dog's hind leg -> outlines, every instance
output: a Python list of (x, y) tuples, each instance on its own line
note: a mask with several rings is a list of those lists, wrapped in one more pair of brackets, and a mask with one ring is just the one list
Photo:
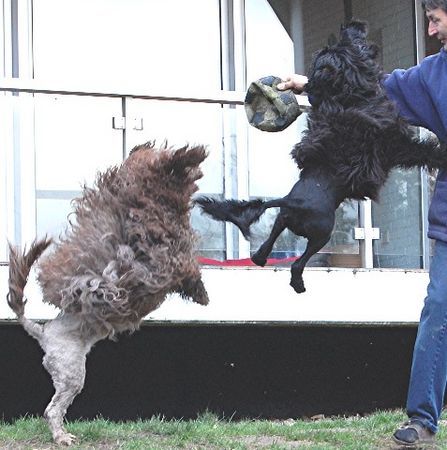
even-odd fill
[(291, 269), (291, 279), (290, 284), (297, 293), (301, 293), (305, 292), (304, 282), (302, 277), (304, 269), (306, 265), (310, 258), (322, 248), (328, 242), (330, 238), (330, 234), (324, 238), (316, 239), (309, 239), (305, 250), (301, 256), (292, 264)]
[(286, 227), (283, 216), (279, 213), (275, 221), (270, 234), (267, 239), (253, 255), (251, 259), (255, 264), (262, 267), (266, 265), (267, 259), (273, 248), (274, 243), (281, 233)]
[(43, 365), (51, 376), (55, 390), (54, 394), (43, 415), (47, 421), (55, 442), (60, 445), (71, 445), (76, 437), (64, 430), (63, 422), (68, 408), (71, 404), (76, 396), (80, 393), (84, 385), (86, 369), (86, 355), (90, 348), (80, 337), (76, 331), (65, 329), (61, 326), (59, 335), (55, 337), (54, 329), (50, 331), (51, 335), (46, 341)]
[(227, 200), (223, 201), (219, 201), (206, 197), (200, 197), (194, 201), (199, 205), (203, 212), (209, 215), (216, 220), (231, 222), (237, 226), (247, 240), (250, 238), (250, 226), (259, 220), (261, 216), (268, 208), (277, 207), (297, 207), (297, 199), (292, 201), (287, 197), (270, 200), (265, 202), (259, 199), (248, 201)]

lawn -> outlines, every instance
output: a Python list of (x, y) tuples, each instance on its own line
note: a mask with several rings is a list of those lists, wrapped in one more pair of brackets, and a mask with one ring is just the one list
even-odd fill
[[(398, 448), (392, 444), (390, 437), (395, 429), (405, 418), (403, 411), (381, 411), (367, 416), (318, 418), (306, 420), (296, 420), (290, 419), (281, 421), (220, 419), (211, 413), (203, 414), (195, 420), (166, 420), (161, 417), (131, 422), (112, 422), (101, 418), (91, 421), (76, 421), (67, 423), (67, 430), (77, 436), (77, 442), (71, 449), (124, 449), (128, 450), (189, 449), (243, 450), (260, 449), (316, 449), (321, 450), (338, 449), (349, 450)], [(51, 436), (43, 418), (23, 418), (11, 423), (0, 423), (0, 449), (28, 449), (39, 450), (60, 448), (51, 443)], [(443, 429), (447, 424), (447, 420), (443, 420), (438, 435), (436, 449), (447, 449), (447, 431)]]

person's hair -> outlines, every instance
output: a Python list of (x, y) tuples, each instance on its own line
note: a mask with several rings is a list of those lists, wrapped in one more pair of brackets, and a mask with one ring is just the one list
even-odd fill
[(422, 5), (425, 11), (429, 11), (437, 8), (441, 8), (443, 11), (447, 12), (447, 0), (422, 0)]

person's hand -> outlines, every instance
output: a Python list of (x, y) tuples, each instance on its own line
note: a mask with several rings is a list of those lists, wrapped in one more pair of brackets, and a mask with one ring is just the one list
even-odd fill
[(287, 77), (282, 83), (278, 83), (277, 89), (281, 90), (285, 90), (290, 89), (296, 94), (300, 94), (303, 92), (304, 88), (308, 81), (308, 78), (305, 76), (297, 74), (292, 75)]

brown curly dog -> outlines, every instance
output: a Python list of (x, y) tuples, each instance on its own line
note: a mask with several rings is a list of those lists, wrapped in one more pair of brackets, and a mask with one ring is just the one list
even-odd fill
[(196, 182), (202, 175), (198, 165), (206, 158), (206, 150), (201, 146), (172, 149), (165, 144), (160, 149), (149, 143), (134, 149), (123, 164), (98, 175), (93, 188), (84, 188), (83, 195), (75, 201), (75, 221), (71, 223), (65, 235), (38, 264), (38, 280), (43, 292), (43, 300), (56, 306), (62, 311), (56, 318), (42, 325), (24, 317), (24, 290), (32, 265), (52, 242), (46, 238), (33, 243), (28, 251), (22, 252), (10, 245), (9, 287), (8, 303), (27, 332), (38, 341), (44, 351), (43, 365), (52, 377), (55, 393), (44, 413), (56, 444), (71, 445), (75, 437), (64, 430), (63, 423), (67, 409), (84, 386), (86, 356), (96, 342), (121, 332), (137, 329), (143, 317), (158, 307), (165, 299), (167, 294), (177, 292), (183, 297), (203, 305), (208, 304), (208, 296), (203, 284), (195, 253), (196, 237), (190, 225), (191, 196), (197, 189)]

